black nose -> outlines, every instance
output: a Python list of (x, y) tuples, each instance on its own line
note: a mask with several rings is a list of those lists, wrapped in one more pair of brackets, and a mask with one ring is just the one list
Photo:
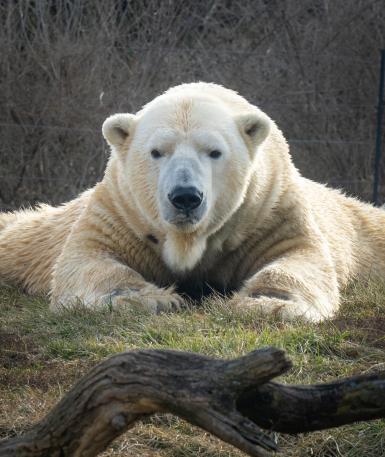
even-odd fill
[(203, 194), (197, 188), (193, 187), (188, 187), (176, 186), (168, 195), (168, 197), (173, 206), (178, 209), (187, 211), (192, 210), (198, 207), (202, 202)]

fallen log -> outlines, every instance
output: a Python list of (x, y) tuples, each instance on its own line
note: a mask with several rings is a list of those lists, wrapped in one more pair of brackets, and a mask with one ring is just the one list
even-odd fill
[(273, 348), (267, 348), (252, 352), (242, 357), (230, 361), (215, 359), (197, 354), (165, 350), (147, 350), (127, 352), (113, 356), (96, 366), (72, 388), (44, 419), (23, 435), (0, 442), (0, 456), (35, 457), (96, 456), (105, 449), (112, 441), (142, 418), (157, 412), (169, 412), (197, 425), (254, 457), (267, 457), (277, 449), (275, 443), (260, 427), (281, 432), (296, 433), (342, 425), (356, 421), (385, 417), (385, 373), (350, 378), (332, 383), (309, 386), (291, 386), (269, 381), (290, 369), (291, 364), (283, 351)]

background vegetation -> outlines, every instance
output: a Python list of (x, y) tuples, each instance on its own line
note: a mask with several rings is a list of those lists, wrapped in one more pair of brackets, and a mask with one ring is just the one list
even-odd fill
[(57, 203), (69, 199), (83, 189), (93, 184), (102, 176), (107, 154), (100, 130), (102, 122), (108, 114), (119, 111), (137, 111), (141, 105), (172, 85), (195, 80), (213, 81), (237, 90), (272, 116), (278, 123), (289, 140), (296, 164), (306, 176), (340, 187), (364, 198), (370, 198), (379, 64), (379, 50), (385, 43), (385, 10), (383, 0), (198, 0), (187, 2), (168, 0), (44, 0), (15, 0), (0, 2), (0, 208), (11, 208), (41, 200)]

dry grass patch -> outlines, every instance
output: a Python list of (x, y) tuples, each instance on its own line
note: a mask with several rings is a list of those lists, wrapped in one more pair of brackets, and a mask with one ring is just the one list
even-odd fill
[[(385, 286), (367, 283), (364, 287), (355, 286), (346, 291), (343, 306), (335, 319), (317, 325), (301, 322), (283, 323), (273, 319), (267, 320), (253, 312), (241, 313), (229, 307), (224, 299), (217, 298), (209, 300), (201, 306), (176, 314), (153, 316), (122, 310), (112, 312), (108, 309), (96, 312), (80, 307), (57, 314), (50, 313), (45, 298), (31, 298), (12, 288), (0, 288), (0, 436), (5, 437), (20, 433), (44, 415), (73, 383), (98, 361), (113, 353), (136, 348), (169, 348), (199, 352), (220, 357), (234, 357), (256, 348), (271, 345), (284, 348), (293, 359), (294, 368), (282, 381), (293, 383), (311, 383), (325, 381), (358, 373), (385, 369), (385, 354), (383, 317), (385, 313)], [(243, 454), (207, 434), (174, 417), (168, 415), (156, 417), (135, 427), (114, 443), (104, 456), (215, 457), (235, 457)], [(314, 456), (321, 457), (385, 457), (385, 429), (383, 421), (374, 421), (299, 436), (275, 435), (285, 456), (296, 457)]]

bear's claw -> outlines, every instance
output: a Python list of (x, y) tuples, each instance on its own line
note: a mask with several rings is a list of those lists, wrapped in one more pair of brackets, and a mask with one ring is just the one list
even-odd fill
[(111, 292), (108, 296), (106, 302), (111, 305), (113, 309), (124, 306), (127, 307), (127, 305), (139, 310), (141, 309), (154, 314), (158, 314), (162, 312), (168, 312), (179, 311), (182, 309), (184, 302), (183, 298), (174, 292), (172, 288), (165, 289), (149, 286), (147, 286), (141, 289), (136, 288), (116, 289)]
[(303, 318), (308, 319), (306, 320), (317, 322), (324, 318), (317, 308), (291, 298), (281, 297), (271, 295), (269, 296), (264, 294), (252, 296), (245, 296), (237, 293), (230, 301), (230, 305), (237, 309), (254, 311), (262, 317), (270, 316), (281, 320), (290, 321)]

